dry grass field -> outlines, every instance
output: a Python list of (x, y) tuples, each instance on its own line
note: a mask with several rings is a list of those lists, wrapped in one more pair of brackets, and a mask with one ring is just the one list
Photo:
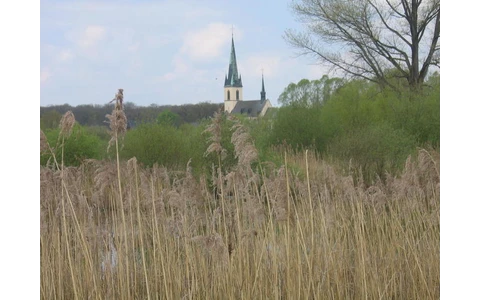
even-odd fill
[[(250, 164), (256, 159), (255, 147), (248, 142), (246, 131), (239, 124), (233, 136), (238, 165), (227, 172), (222, 169), (221, 160), (222, 149), (215, 139), (215, 121), (209, 129), (212, 133), (209, 154), (218, 156), (218, 166), (207, 176), (194, 176), (189, 166), (182, 170), (168, 170), (160, 166), (144, 169), (134, 158), (126, 161), (99, 161), (87, 161), (79, 167), (62, 167), (61, 157), (55, 157), (55, 168), (40, 168), (41, 214), (40, 262), (41, 266), (41, 299), (438, 299), (440, 295), (440, 204), (439, 153), (419, 149), (417, 155), (407, 160), (402, 174), (368, 185), (344, 173), (311, 153), (284, 153), (284, 164), (279, 167), (269, 163)], [(112, 112), (112, 147), (118, 152), (118, 137), (122, 132), (122, 111)], [(74, 117), (61, 120), (65, 136)], [(43, 151), (51, 146), (42, 143)]]

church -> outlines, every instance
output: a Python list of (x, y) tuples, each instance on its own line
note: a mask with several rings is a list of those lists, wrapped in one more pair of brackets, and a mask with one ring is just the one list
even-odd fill
[(243, 100), (243, 88), (242, 79), (238, 72), (233, 36), (232, 34), (232, 40), (230, 58), (228, 73), (225, 77), (224, 92), (224, 111), (233, 114), (242, 114), (252, 118), (261, 117), (265, 115), (268, 109), (272, 106), (270, 102), (266, 97), (263, 73), (262, 74), (262, 85), (259, 100)]

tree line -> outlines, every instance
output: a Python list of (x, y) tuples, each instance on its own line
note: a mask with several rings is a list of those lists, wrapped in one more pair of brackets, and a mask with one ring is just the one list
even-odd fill
[[(140, 124), (145, 123), (157, 122), (158, 117), (163, 113), (163, 118), (174, 118), (174, 121), (178, 126), (185, 123), (192, 124), (197, 123), (204, 119), (211, 117), (218, 109), (223, 107), (223, 103), (212, 103), (204, 102), (196, 104), (174, 105), (164, 105), (160, 106), (153, 104), (149, 106), (138, 106), (131, 102), (125, 102), (124, 107), (125, 113), (129, 121), (129, 127), (134, 127)], [(112, 111), (114, 104), (94, 105), (82, 105), (72, 106), (67, 103), (62, 105), (57, 105), (40, 107), (40, 113), (41, 129), (57, 128), (63, 114), (68, 111), (72, 111), (78, 123), (84, 126), (106, 126), (105, 120), (105, 116)], [(170, 113), (170, 117), (165, 115)]]
[[(362, 171), (360, 175), (368, 181), (401, 170), (408, 156), (414, 154), (418, 147), (440, 149), (440, 74), (434, 73), (427, 79), (423, 88), (414, 92), (407, 87), (400, 93), (396, 89), (382, 88), (372, 82), (362, 79), (350, 80), (324, 77), (318, 80), (303, 79), (286, 87), (280, 98), (283, 105), (272, 114), (256, 119), (250, 119), (237, 116), (247, 130), (258, 153), (259, 160), (282, 163), (284, 151), (304, 151), (308, 149), (325, 159), (335, 161), (337, 165), (344, 165), (346, 170), (351, 167)], [(151, 111), (151, 122), (145, 121), (128, 130), (122, 143), (121, 158), (128, 159), (135, 156), (145, 167), (157, 164), (175, 168), (183, 168), (188, 164), (198, 173), (210, 172), (213, 161), (205, 156), (208, 146), (209, 135), (205, 133), (214, 123), (218, 125), (222, 148), (227, 150), (223, 165), (235, 165), (237, 158), (233, 156), (232, 133), (235, 127), (218, 104), (221, 118), (197, 118), (195, 124), (189, 123), (172, 109), (156, 110), (152, 108), (143, 108)], [(74, 132), (65, 145), (67, 165), (79, 165), (86, 159), (111, 159), (107, 149), (109, 137), (107, 127), (81, 125), (80, 113)], [(59, 132), (58, 127), (43, 129), (50, 144), (57, 145)], [(47, 164), (48, 156), (41, 156), (41, 164)], [(124, 111), (129, 114), (127, 105)]]

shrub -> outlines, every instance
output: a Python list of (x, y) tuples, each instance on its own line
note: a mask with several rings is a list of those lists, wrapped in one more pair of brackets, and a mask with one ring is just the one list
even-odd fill
[(312, 107), (312, 108), (288, 106), (280, 108), (274, 121), (270, 139), (271, 144), (275, 145), (286, 143), (295, 149), (299, 149), (305, 147), (314, 147), (318, 150), (322, 150), (324, 147), (325, 140), (321, 133), (320, 117), (321, 109), (320, 107)]
[(135, 156), (137, 160), (147, 166), (151, 166), (156, 163), (168, 167), (182, 168), (186, 166), (189, 160), (192, 159), (192, 166), (202, 167), (203, 163), (204, 142), (201, 136), (201, 128), (192, 125), (184, 124), (178, 129), (170, 125), (150, 123), (142, 124), (127, 132), (124, 142), (124, 146), (121, 152), (121, 156), (125, 159), (129, 159)]
[(353, 164), (354, 169), (359, 169), (364, 179), (368, 181), (375, 179), (377, 175), (382, 178), (386, 172), (394, 173), (401, 169), (406, 159), (415, 149), (415, 139), (405, 131), (400, 129), (394, 129), (389, 123), (381, 123), (351, 130), (334, 138), (328, 147), (328, 155), (337, 160), (343, 161), (344, 165), (349, 164)]
[[(76, 123), (73, 128), (72, 133), (69, 137), (65, 139), (63, 159), (64, 159), (64, 165), (69, 166), (78, 166), (86, 159), (102, 159), (105, 155), (107, 143), (103, 141), (96, 135), (87, 131), (86, 128)], [(53, 148), (56, 158), (60, 164), (62, 154), (61, 139), (59, 139), (60, 129), (51, 129), (44, 132), (49, 144)], [(52, 157), (51, 153), (41, 154), (40, 161), (41, 165), (46, 165), (48, 161), (52, 162)]]
[(388, 109), (385, 113), (386, 120), (390, 122), (394, 128), (403, 129), (411, 135), (415, 137), (417, 144), (422, 147), (429, 145), (438, 148), (440, 144), (440, 92), (439, 88), (427, 88), (423, 92), (411, 95), (405, 95), (402, 97), (389, 97)]

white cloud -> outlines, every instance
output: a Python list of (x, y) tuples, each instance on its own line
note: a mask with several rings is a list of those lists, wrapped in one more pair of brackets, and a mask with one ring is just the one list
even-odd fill
[(180, 55), (176, 55), (173, 59), (172, 65), (173, 63), (174, 67), (173, 71), (167, 73), (159, 77), (160, 82), (161, 81), (170, 81), (175, 79), (186, 73), (191, 69)]
[[(185, 75), (188, 75), (188, 78), (193, 78), (196, 83), (203, 82), (207, 82), (211, 79), (218, 78), (216, 72), (199, 69), (195, 66), (195, 62), (205, 62), (218, 58), (229, 49), (230, 38), (232, 33), (230, 25), (223, 23), (211, 23), (203, 28), (187, 32), (184, 36), (183, 40), (183, 44), (172, 60), (173, 70), (157, 78), (160, 82), (172, 81), (180, 78)], [(235, 36), (241, 39), (241, 30), (235, 30)], [(225, 64), (229, 63), (226, 60)]]
[(96, 25), (90, 25), (88, 26), (87, 26), (82, 35), (78, 41), (78, 45), (82, 47), (87, 48), (94, 46), (100, 41), (105, 38), (106, 34), (106, 30), (105, 27), (100, 26)]
[[(210, 60), (219, 57), (222, 52), (230, 41), (230, 37), (232, 33), (230, 25), (223, 23), (211, 23), (204, 28), (195, 31), (191, 31), (186, 34), (184, 38), (184, 43), (181, 49), (181, 53), (188, 55), (193, 60)], [(241, 31), (235, 29), (235, 38), (241, 38)]]

